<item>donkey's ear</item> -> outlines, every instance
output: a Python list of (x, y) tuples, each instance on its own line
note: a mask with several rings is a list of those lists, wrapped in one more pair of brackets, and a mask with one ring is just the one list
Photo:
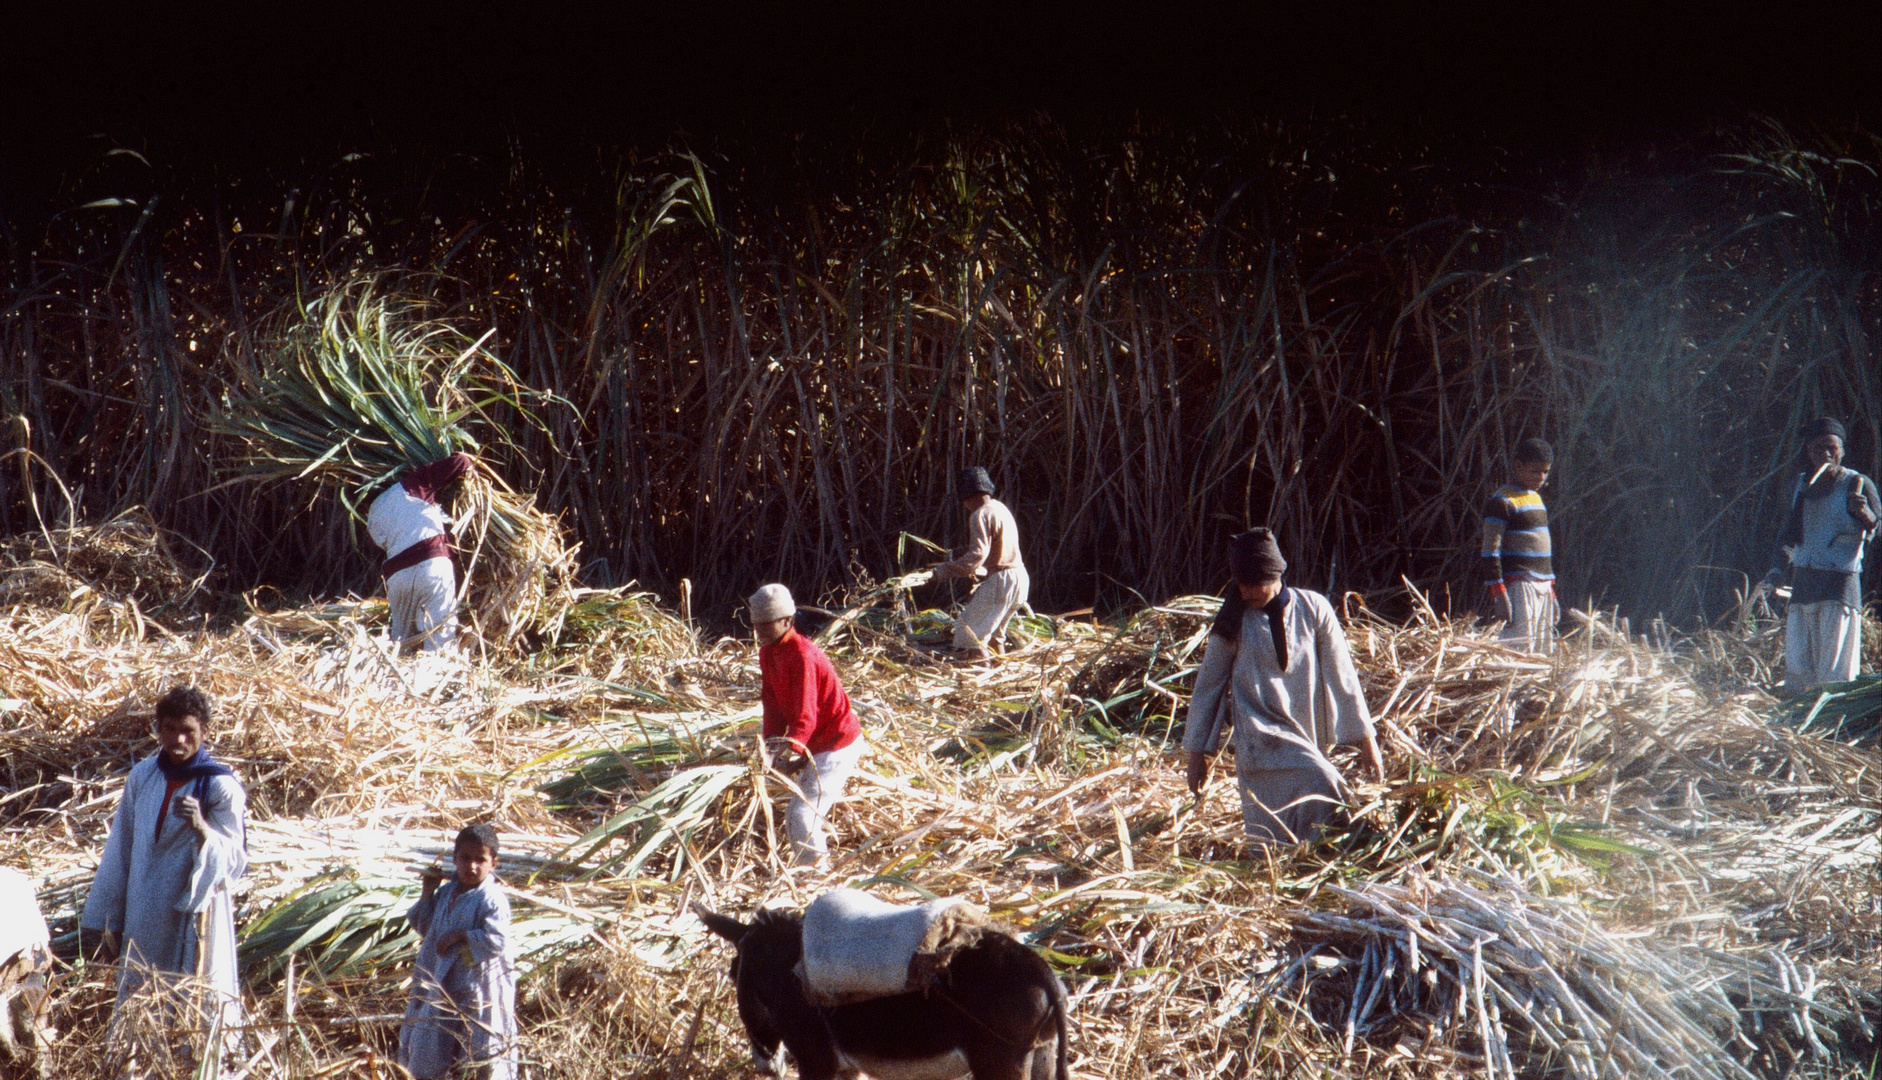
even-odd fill
[(691, 906), (695, 914), (704, 922), (708, 929), (736, 945), (740, 944), (752, 927), (731, 917), (714, 913), (696, 900)]

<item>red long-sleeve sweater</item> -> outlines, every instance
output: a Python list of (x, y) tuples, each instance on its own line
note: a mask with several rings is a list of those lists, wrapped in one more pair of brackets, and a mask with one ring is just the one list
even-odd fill
[(763, 713), (762, 730), (763, 738), (787, 737), (802, 753), (815, 754), (842, 748), (854, 741), (860, 730), (856, 715), (829, 659), (814, 643), (792, 629), (777, 643), (760, 647)]

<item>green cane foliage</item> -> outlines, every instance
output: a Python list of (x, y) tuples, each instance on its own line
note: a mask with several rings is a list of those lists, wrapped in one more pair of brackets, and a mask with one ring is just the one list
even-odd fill
[[(685, 848), (695, 831), (707, 823), (718, 800), (734, 783), (751, 775), (748, 765), (703, 766), (679, 772), (656, 786), (628, 809), (614, 815), (564, 850), (557, 858), (586, 866), (586, 877), (633, 876), (670, 846)], [(612, 848), (614, 852), (589, 866), (586, 861)]]
[(755, 709), (734, 714), (708, 715), (692, 723), (678, 716), (659, 726), (643, 726), (637, 739), (605, 748), (561, 751), (532, 763), (532, 767), (573, 767), (567, 774), (539, 787), (555, 810), (571, 810), (589, 800), (645, 786), (650, 774), (686, 763), (706, 761), (716, 755), (716, 741), (756, 717)]
[(547, 598), (567, 588), (573, 561), (555, 522), (507, 487), (492, 467), (495, 461), (528, 461), (512, 433), (541, 425), (532, 417), (551, 397), (524, 388), (487, 346), (495, 330), (473, 339), (449, 322), (431, 317), (423, 300), (391, 290), (386, 275), (358, 275), (300, 304), (263, 345), (253, 366), (239, 371), (214, 422), (218, 430), (239, 440), (245, 451), (231, 470), (233, 480), (309, 480), (334, 489), (357, 527), (369, 502), (404, 470), (462, 451), (473, 456), (477, 468), (459, 496), (454, 532), (472, 570), (472, 610), (502, 641), (560, 615)]
[(405, 469), (461, 451), (476, 453), (484, 447), (464, 423), (481, 412), (476, 398), (494, 389), (498, 398), (515, 382), (501, 362), (451, 324), (426, 319), (418, 300), (388, 294), (384, 279), (370, 275), (345, 282), (304, 302), (230, 395), (217, 421), (219, 429), (243, 439), (248, 449), (236, 475), (264, 479), (296, 479), (310, 476), (340, 483), (348, 492), (348, 505), (361, 514), (365, 497)]
[[(297, 957), (304, 971), (326, 978), (381, 976), (384, 968), (408, 962), (417, 950), (418, 937), (404, 916), (421, 894), (420, 883), (408, 875), (392, 876), (342, 866), (319, 874), (271, 906), (245, 928), (238, 947), (241, 969), (250, 985), (270, 986), (285, 973), (290, 956)], [(588, 938), (599, 917), (591, 921), (512, 897), (511, 943), (518, 962), (530, 967)]]
[(270, 983), (284, 972), (290, 955), (296, 955), (327, 976), (355, 975), (412, 955), (417, 939), (403, 915), (418, 898), (419, 884), (409, 876), (391, 877), (338, 868), (320, 874), (276, 903), (245, 928), (237, 951), (245, 978), (257, 985)]
[(1882, 674), (1872, 674), (1850, 681), (1825, 685), (1814, 692), (1792, 698), (1778, 710), (1778, 719), (1810, 734), (1873, 748), (1882, 738)]

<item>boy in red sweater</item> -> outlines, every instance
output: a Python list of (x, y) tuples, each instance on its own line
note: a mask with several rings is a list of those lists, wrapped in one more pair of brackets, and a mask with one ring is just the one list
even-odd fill
[(748, 599), (752, 622), (760, 645), (763, 714), (762, 735), (778, 769), (793, 776), (800, 794), (791, 801), (786, 814), (787, 829), (798, 865), (823, 865), (828, 857), (823, 820), (838, 799), (863, 749), (859, 723), (829, 659), (815, 644), (794, 629), (795, 602), (785, 585), (771, 584), (760, 589)]

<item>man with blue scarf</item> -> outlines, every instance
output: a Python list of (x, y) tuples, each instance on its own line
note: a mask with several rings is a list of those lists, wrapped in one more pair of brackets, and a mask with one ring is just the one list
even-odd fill
[(206, 982), (214, 999), (209, 1011), (220, 1014), (225, 1029), (241, 1022), (231, 886), (246, 872), (245, 791), (230, 769), (212, 757), (202, 742), (213, 713), (209, 697), (194, 687), (176, 686), (155, 707), (159, 752), (136, 763), (129, 773), (80, 922), (89, 955), (121, 958), (119, 1002), (143, 986), (147, 975), (160, 980), (166, 974), (198, 977)]

